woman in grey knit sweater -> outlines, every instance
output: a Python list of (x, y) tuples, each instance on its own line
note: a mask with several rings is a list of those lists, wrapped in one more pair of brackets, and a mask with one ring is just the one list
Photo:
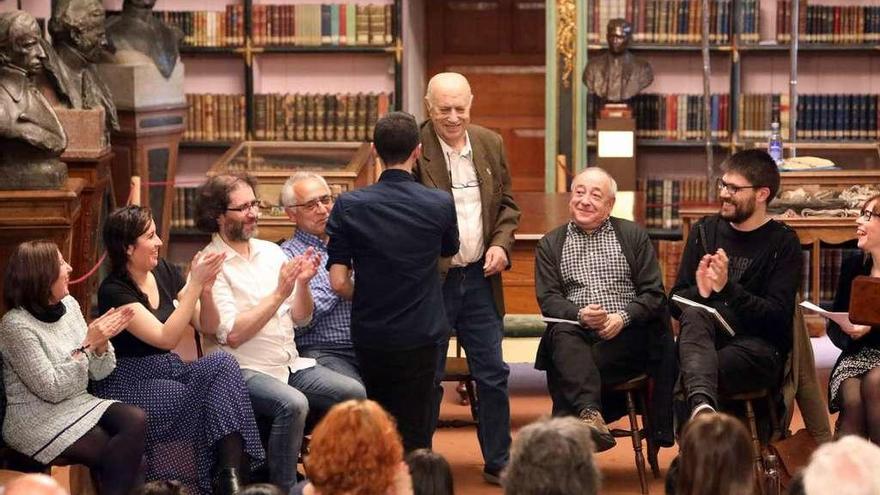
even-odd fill
[(68, 294), (68, 283), (71, 267), (65, 262), (56, 245), (48, 241), (29, 241), (19, 245), (10, 257), (4, 279), (3, 301), (8, 311), (0, 321), (0, 351), (2, 355), (6, 405), (3, 421), (3, 440), (11, 447), (44, 464), (49, 464), (59, 458), (89, 466), (97, 474), (102, 494), (127, 494), (136, 483), (143, 453), (145, 415), (139, 408), (109, 400), (98, 399), (86, 391), (90, 379), (102, 379), (112, 372), (116, 364), (115, 355), (109, 339), (127, 325), (134, 313), (129, 310), (112, 310), (87, 326), (76, 300)]

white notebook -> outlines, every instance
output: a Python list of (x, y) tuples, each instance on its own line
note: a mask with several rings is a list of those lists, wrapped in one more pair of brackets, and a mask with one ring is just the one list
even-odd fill
[(735, 332), (732, 328), (719, 312), (714, 308), (677, 295), (673, 295), (672, 300), (682, 306), (690, 306), (700, 308), (712, 314), (725, 331), (731, 336), (735, 336)]

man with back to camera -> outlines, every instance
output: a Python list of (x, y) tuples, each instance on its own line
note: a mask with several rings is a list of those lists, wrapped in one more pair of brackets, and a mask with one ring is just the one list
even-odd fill
[[(423, 151), (415, 171), (416, 178), (424, 184), (451, 193), (455, 203), (461, 248), (451, 260), (440, 265), (444, 274), (443, 295), (449, 324), (446, 332), (453, 330), (465, 351), (470, 371), (475, 381), (480, 404), (478, 411), (478, 436), (484, 461), (484, 480), (494, 484), (500, 484), (499, 474), (508, 461), (511, 438), (508, 384), (509, 367), (503, 360), (502, 349), (504, 305), (501, 272), (510, 268), (510, 255), (521, 212), (512, 197), (510, 178), (501, 135), (469, 122), (473, 97), (469, 83), (462, 74), (448, 72), (435, 75), (428, 83), (425, 100), (430, 119), (422, 124), (420, 134)], [(443, 393), (441, 382), (445, 369), (445, 359), (439, 362), (436, 374), (433, 420), (436, 425)], [(448, 332), (442, 354), (446, 355), (449, 337)]]
[(680, 296), (717, 309), (736, 333), (733, 337), (704, 309), (671, 303), (671, 314), (679, 320), (681, 327), (678, 342), (682, 384), (692, 416), (702, 412), (714, 412), (719, 406), (719, 392), (730, 394), (775, 387), (779, 384), (783, 362), (792, 345), (792, 328), (796, 291), (801, 278), (802, 257), (800, 243), (794, 231), (783, 223), (771, 219), (766, 208), (779, 190), (780, 178), (776, 164), (766, 152), (754, 149), (737, 152), (722, 164), (723, 175), (717, 182), (721, 207), (718, 214), (702, 218), (691, 228), (681, 261), (677, 279), (670, 296)]
[(378, 402), (394, 416), (406, 451), (430, 447), (433, 432), (432, 411), (432, 395), (435, 371), (441, 358), (441, 345), (447, 337), (447, 321), (445, 316), (438, 264), (440, 256), (453, 256), (459, 248), (455, 209), (452, 199), (447, 193), (430, 189), (416, 182), (411, 170), (421, 151), (418, 126), (411, 115), (401, 112), (391, 112), (377, 121), (374, 132), (374, 147), (385, 169), (376, 184), (340, 195), (332, 211), (327, 226), (329, 238), (327, 263), (332, 288), (344, 298), (352, 299), (351, 334), (368, 397)]

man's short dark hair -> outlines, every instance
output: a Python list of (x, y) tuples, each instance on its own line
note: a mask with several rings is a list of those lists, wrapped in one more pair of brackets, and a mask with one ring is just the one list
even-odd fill
[(244, 174), (224, 174), (211, 177), (197, 189), (196, 196), (195, 212), (196, 228), (208, 233), (215, 233), (219, 232), (218, 218), (228, 210), (230, 193), (241, 183), (249, 185), (256, 195), (257, 182), (252, 176)]
[(405, 162), (420, 143), (418, 123), (411, 114), (403, 112), (391, 112), (379, 119), (375, 126), (373, 139), (375, 148), (384, 165), (387, 167), (401, 164)]
[(727, 159), (721, 166), (723, 172), (733, 172), (741, 175), (753, 186), (766, 187), (771, 191), (766, 204), (769, 204), (779, 191), (780, 183), (780, 177), (777, 165), (767, 152), (759, 149), (750, 149), (736, 153)]

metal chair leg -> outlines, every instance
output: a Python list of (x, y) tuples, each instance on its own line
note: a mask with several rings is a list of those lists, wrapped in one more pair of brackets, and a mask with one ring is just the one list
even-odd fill
[(635, 404), (632, 391), (626, 390), (626, 401), (630, 425), (632, 442), (635, 455), (635, 460), (640, 482), (641, 494), (648, 494), (648, 489), (646, 469), (644, 456), (642, 452), (641, 437)]

